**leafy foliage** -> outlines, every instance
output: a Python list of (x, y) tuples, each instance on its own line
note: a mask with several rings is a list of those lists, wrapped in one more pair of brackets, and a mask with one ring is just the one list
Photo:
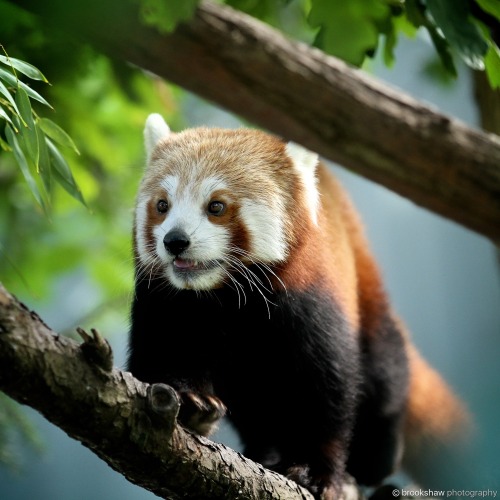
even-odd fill
[(379, 49), (382, 41), (385, 62), (390, 65), (394, 59), (393, 50), (400, 35), (414, 36), (419, 28), (427, 31), (447, 72), (456, 77), (456, 59), (460, 58), (473, 69), (486, 70), (491, 86), (500, 87), (500, 51), (490, 31), (500, 22), (500, 11), (499, 2), (495, 0), (478, 0), (474, 3), (467, 0), (352, 0), (348, 2), (340, 0), (267, 0), (260, 2), (252, 0), (226, 0), (227, 3), (286, 31), (283, 20), (288, 18), (282, 13), (293, 8), (303, 16), (302, 22), (297, 20), (295, 25), (303, 25), (300, 38), (308, 40), (303, 34), (309, 32), (317, 47), (356, 66), (361, 66), (367, 57), (372, 57)]
[(156, 27), (160, 32), (165, 33), (171, 32), (179, 23), (190, 19), (193, 15), (199, 0), (136, 0), (140, 8), (140, 14), (144, 23), (148, 25)]
[(356, 65), (361, 65), (366, 54), (377, 47), (379, 34), (382, 26), (390, 22), (390, 8), (384, 0), (375, 0), (368, 2), (361, 0), (355, 0), (347, 2), (340, 0), (313, 0), (308, 18), (309, 23), (314, 27), (320, 27), (315, 43), (320, 48), (346, 61)]
[(488, 45), (477, 25), (469, 20), (471, 14), (468, 2), (443, 0), (427, 0), (428, 11), (436, 23), (440, 28), (444, 36), (451, 47), (454, 47), (462, 58), (471, 68), (480, 70), (484, 69), (483, 59), (488, 49)]
[(78, 152), (77, 148), (66, 132), (49, 118), (40, 118), (31, 105), (31, 98), (50, 108), (52, 106), (38, 93), (20, 80), (19, 72), (30, 79), (49, 83), (44, 75), (34, 66), (21, 60), (0, 55), (0, 119), (6, 122), (4, 130), (5, 138), (0, 138), (2, 148), (13, 153), (17, 163), (35, 199), (44, 212), (48, 213), (51, 200), (52, 185), (54, 181), (58, 182), (75, 198), (84, 203), (83, 197), (67, 163), (54, 141), (60, 145), (68, 147)]
[[(131, 222), (137, 182), (141, 176), (143, 157), (141, 132), (146, 115), (160, 109), (174, 127), (177, 120), (177, 102), (181, 101), (179, 91), (135, 68), (116, 63), (80, 44), (76, 44), (42, 25), (37, 18), (0, 0), (0, 30), (3, 44), (12, 56), (0, 63), (4, 85), (0, 93), (2, 116), (0, 162), (0, 279), (10, 290), (29, 301), (44, 299), (49, 302), (59, 280), (68, 275), (78, 276), (94, 289), (100, 303), (125, 306), (132, 279)], [(54, 85), (49, 85), (35, 67), (41, 67)], [(83, 305), (81, 316), (92, 320), (91, 313)], [(75, 202), (74, 195), (84, 198), (88, 208)], [(106, 307), (101, 307), (98, 312), (106, 315)], [(29, 60), (31, 64), (26, 66), (21, 60)], [(36, 74), (41, 77), (37, 80), (31, 79)]]

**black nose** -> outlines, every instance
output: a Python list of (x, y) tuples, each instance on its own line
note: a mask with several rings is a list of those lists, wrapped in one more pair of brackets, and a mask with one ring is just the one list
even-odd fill
[(172, 230), (165, 235), (163, 240), (165, 248), (172, 254), (175, 256), (177, 256), (187, 249), (190, 243), (188, 236), (182, 231), (178, 230)]

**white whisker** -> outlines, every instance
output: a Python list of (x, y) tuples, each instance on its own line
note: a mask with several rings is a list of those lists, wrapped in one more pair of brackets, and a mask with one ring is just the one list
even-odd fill
[[(241, 294), (243, 294), (244, 302), (245, 306), (247, 302), (247, 298), (245, 293), (243, 285), (237, 281), (235, 277), (233, 277), (229, 271), (221, 264), (217, 261), (217, 265), (222, 269), (225, 274), (230, 280), (234, 285), (234, 288), (232, 287), (237, 293), (238, 297), (238, 308), (241, 308)], [(240, 291), (241, 289), (241, 293), (240, 295)], [(230, 286), (229, 283), (228, 286)]]
[(261, 261), (255, 259), (251, 254), (251, 253), (238, 247), (232, 246), (230, 250), (235, 253), (241, 255), (245, 257), (253, 264), (260, 269), (266, 278), (269, 282), (272, 289), (274, 290), (272, 283), (269, 277), (265, 271), (269, 272), (273, 276), (274, 276), (279, 283), (283, 288), (283, 289), (287, 294), (287, 289), (285, 284), (279, 276), (273, 271), (269, 265)]
[[(233, 269), (246, 279), (251, 291), (256, 291), (264, 300), (268, 313), (269, 319), (271, 314), (269, 305), (278, 306), (275, 302), (271, 301), (265, 293), (273, 295), (274, 291), (272, 282), (266, 272), (267, 271), (274, 275), (280, 283), (286, 289), (281, 279), (265, 264), (254, 260), (249, 253), (237, 247), (231, 247), (232, 255), (226, 256), (225, 261), (231, 269)], [(244, 256), (261, 271), (269, 283), (269, 287), (265, 285), (261, 278), (247, 266), (244, 263), (238, 256), (239, 255)]]

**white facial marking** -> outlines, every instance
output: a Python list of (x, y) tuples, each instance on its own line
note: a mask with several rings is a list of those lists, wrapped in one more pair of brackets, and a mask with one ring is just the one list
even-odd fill
[(146, 227), (148, 218), (147, 209), (148, 202), (148, 198), (144, 196), (140, 196), (137, 201), (136, 210), (136, 223), (135, 227), (137, 248), (138, 254), (143, 264), (146, 266), (151, 259), (150, 255), (152, 253), (148, 251), (145, 235)]
[[(177, 176), (168, 175), (161, 182), (161, 186), (168, 192), (169, 209), (163, 222), (152, 229), (156, 244), (155, 252), (165, 264), (165, 272), (169, 281), (178, 288), (209, 289), (219, 284), (222, 280), (224, 273), (222, 261), (227, 254), (230, 241), (230, 235), (227, 228), (213, 223), (209, 220), (206, 209), (213, 191), (219, 189), (224, 189), (225, 185), (221, 179), (216, 177), (210, 177), (200, 182), (194, 180), (183, 186)], [(187, 250), (182, 254), (182, 259), (209, 264), (208, 269), (191, 273), (178, 273), (174, 266), (174, 256), (170, 255), (163, 243), (164, 236), (174, 229), (183, 231), (189, 238), (190, 244)], [(138, 214), (137, 221), (137, 227), (143, 225), (142, 216)], [(138, 248), (141, 253), (141, 243), (138, 237)]]
[(223, 179), (216, 176), (212, 176), (202, 180), (199, 190), (202, 196), (208, 201), (211, 196), (215, 191), (227, 189), (227, 186)]
[(241, 200), (241, 215), (246, 227), (249, 231), (251, 236), (251, 252), (255, 257), (255, 259), (266, 263), (277, 263), (286, 259), (287, 253), (287, 243), (285, 237), (283, 222), (283, 209), (276, 201), (270, 200), (268, 204), (247, 199)]
[(179, 185), (179, 180), (178, 176), (172, 175), (168, 175), (161, 181), (160, 186), (166, 191), (169, 198), (174, 199)]
[(286, 152), (291, 159), (296, 170), (299, 174), (302, 180), (306, 195), (306, 201), (310, 210), (310, 214), (314, 224), (318, 225), (319, 194), (317, 186), (316, 168), (318, 164), (318, 155), (293, 142), (289, 142), (286, 146)]

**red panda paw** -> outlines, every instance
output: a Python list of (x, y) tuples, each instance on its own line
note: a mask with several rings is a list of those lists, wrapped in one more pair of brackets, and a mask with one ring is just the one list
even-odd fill
[(212, 395), (203, 394), (188, 390), (180, 390), (179, 394), (181, 401), (181, 405), (179, 415), (179, 419), (182, 425), (188, 429), (198, 434), (205, 436), (211, 434), (215, 429), (217, 421), (223, 417), (226, 413), (226, 408), (220, 399)]
[(286, 476), (308, 490), (314, 495), (315, 499), (322, 500), (336, 500), (340, 497), (339, 492), (339, 488), (334, 485), (329, 475), (321, 475), (317, 476), (311, 473), (309, 465), (301, 465), (295, 464), (287, 469)]

